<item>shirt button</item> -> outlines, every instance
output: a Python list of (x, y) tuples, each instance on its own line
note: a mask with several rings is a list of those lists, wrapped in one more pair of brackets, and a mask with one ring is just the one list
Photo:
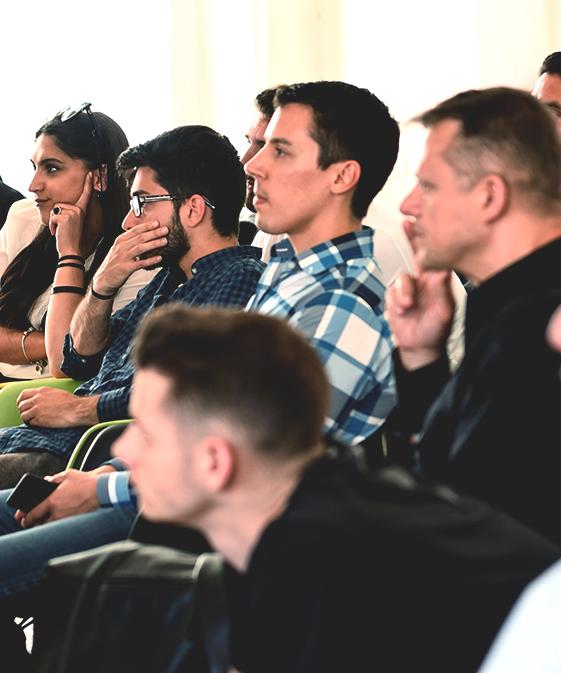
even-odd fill
[(196, 268), (192, 268), (192, 275), (195, 275), (197, 273), (197, 269)]

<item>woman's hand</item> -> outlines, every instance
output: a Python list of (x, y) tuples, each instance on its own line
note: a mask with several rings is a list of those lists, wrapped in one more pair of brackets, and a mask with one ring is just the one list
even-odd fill
[(65, 203), (56, 203), (51, 212), (49, 222), (49, 229), (52, 235), (56, 237), (56, 243), (59, 256), (70, 254), (85, 256), (82, 246), (83, 227), (87, 208), (93, 189), (93, 172), (87, 172), (82, 192), (75, 204)]

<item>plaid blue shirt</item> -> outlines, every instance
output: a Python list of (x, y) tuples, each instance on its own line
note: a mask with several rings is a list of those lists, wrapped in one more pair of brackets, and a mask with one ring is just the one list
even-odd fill
[[(127, 417), (130, 392), (134, 368), (130, 358), (132, 340), (138, 324), (146, 313), (159, 305), (174, 301), (199, 306), (243, 307), (255, 291), (256, 284), (264, 266), (260, 259), (260, 249), (246, 246), (228, 248), (211, 254), (197, 260), (192, 267), (192, 277), (189, 281), (178, 267), (162, 269), (146, 287), (139, 292), (135, 300), (113, 315), (111, 319), (111, 340), (107, 349), (96, 355), (83, 357), (74, 349), (71, 337), (67, 335), (64, 346), (63, 372), (76, 379), (90, 379), (76, 389), (75, 395), (100, 395), (96, 410), (100, 421), (112, 420)], [(58, 455), (69, 456), (85, 428), (47, 428), (22, 426), (0, 430), (0, 453), (27, 451), (45, 451)]]
[(247, 309), (287, 320), (311, 342), (324, 364), (331, 386), (331, 404), (325, 427), (326, 433), (346, 443), (355, 444), (372, 434), (383, 422), (395, 404), (396, 397), (391, 354), (393, 349), (389, 328), (383, 316), (385, 287), (380, 279), (380, 272), (374, 257), (374, 231), (366, 228), (322, 243), (296, 256), (288, 239), (274, 246), (269, 263), (259, 281), (255, 295), (249, 303)]

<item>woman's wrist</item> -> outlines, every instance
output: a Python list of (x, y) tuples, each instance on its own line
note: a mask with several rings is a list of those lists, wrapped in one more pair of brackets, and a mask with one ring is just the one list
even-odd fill
[(58, 250), (58, 254), (59, 262), (63, 258), (70, 258), (79, 259), (85, 262), (85, 257), (81, 253), (79, 249), (75, 247), (69, 247), (67, 248), (63, 248)]
[[(39, 357), (35, 359), (35, 353), (33, 353), (32, 344), (33, 338), (28, 338), (35, 333), (39, 335), (39, 330), (32, 326), (31, 326), (22, 332), (20, 344), (23, 356), (29, 365), (34, 365), (36, 370), (41, 375), (48, 364), (46, 357)], [(43, 337), (41, 334), (40, 338), (42, 346), (44, 344)]]

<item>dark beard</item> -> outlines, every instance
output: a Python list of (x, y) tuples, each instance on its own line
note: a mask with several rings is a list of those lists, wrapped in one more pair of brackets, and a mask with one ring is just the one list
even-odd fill
[(188, 237), (182, 226), (177, 213), (174, 211), (171, 221), (168, 225), (167, 244), (160, 248), (145, 254), (148, 256), (160, 255), (162, 258), (161, 262), (149, 268), (152, 269), (161, 266), (169, 267), (178, 265), (179, 261), (188, 253), (191, 247)]

